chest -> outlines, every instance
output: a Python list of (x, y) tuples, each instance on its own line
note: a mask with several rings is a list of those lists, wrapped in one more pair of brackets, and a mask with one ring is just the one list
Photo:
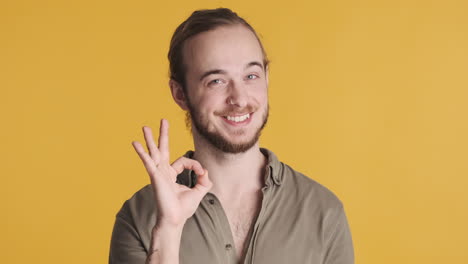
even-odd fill
[(255, 222), (257, 218), (261, 208), (262, 197), (257, 195), (248, 198), (242, 199), (241, 203), (234, 204), (230, 203), (226, 203), (225, 210), (226, 215), (229, 222), (230, 227), (235, 246), (236, 252), (238, 259), (242, 261), (244, 255), (245, 255), (248, 243), (250, 242), (250, 237), (254, 227)]
[[(270, 264), (283, 264), (322, 263), (324, 240), (322, 240), (325, 221), (320, 217), (321, 212), (314, 209), (312, 213), (306, 208), (299, 208), (292, 206), (284, 206), (269, 203), (266, 199), (263, 209), (258, 205), (262, 203), (258, 199), (256, 203), (247, 203), (240, 207), (235, 207), (222, 204), (222, 208), (216, 204), (215, 210), (211, 210), (207, 205), (207, 210), (197, 210), (194, 216), (187, 221), (181, 241), (181, 264), (217, 264), (222, 263), (237, 264), (241, 263)], [(252, 231), (256, 222), (260, 220), (254, 241)], [(263, 213), (259, 217), (260, 207)], [(228, 240), (232, 234), (232, 241)], [(232, 243), (232, 248), (228, 246)]]

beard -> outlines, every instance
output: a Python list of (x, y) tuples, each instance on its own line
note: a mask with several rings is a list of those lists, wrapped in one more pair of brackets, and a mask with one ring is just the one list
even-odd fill
[[(189, 111), (186, 112), (186, 124), (189, 130), (191, 126), (208, 142), (214, 147), (223, 152), (228, 153), (236, 154), (245, 152), (250, 149), (258, 142), (261, 132), (266, 125), (268, 120), (269, 112), (269, 104), (266, 110), (262, 117), (262, 125), (258, 128), (253, 137), (245, 142), (238, 143), (234, 143), (230, 141), (217, 132), (213, 132), (209, 130), (207, 122), (193, 105), (188, 101), (187, 104)], [(240, 135), (244, 132), (240, 131), (233, 134)], [(249, 105), (246, 109), (252, 109)], [(236, 111), (229, 111), (226, 113), (231, 113)]]

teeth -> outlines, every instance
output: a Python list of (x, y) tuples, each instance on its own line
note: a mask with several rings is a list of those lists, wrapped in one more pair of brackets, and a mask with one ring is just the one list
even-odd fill
[(231, 121), (237, 122), (241, 122), (244, 121), (250, 117), (250, 114), (245, 114), (247, 115), (240, 116), (230, 117), (232, 116), (227, 116), (227, 119)]

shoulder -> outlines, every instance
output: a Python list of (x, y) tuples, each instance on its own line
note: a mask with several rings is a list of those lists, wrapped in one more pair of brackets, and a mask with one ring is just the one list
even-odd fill
[(281, 223), (288, 223), (294, 226), (299, 230), (306, 231), (308, 239), (317, 239), (315, 241), (320, 241), (324, 244), (328, 243), (338, 230), (345, 232), (347, 228), (347, 222), (342, 201), (338, 197), (334, 192), (317, 181), (294, 169), (290, 166), (282, 162), (278, 162), (275, 167), (277, 172), (281, 175), (279, 185), (275, 186), (275, 194), (273, 199), (275, 203), (275, 210), (272, 214), (277, 217)]
[(307, 204), (321, 211), (328, 210), (342, 210), (343, 205), (342, 202), (335, 193), (315, 180), (294, 169), (290, 166), (282, 162), (280, 162), (283, 173), (283, 177), (282, 184), (286, 192), (293, 196), (296, 201)]
[(150, 183), (139, 190), (131, 197), (124, 203), (117, 216), (122, 218), (134, 226), (138, 228), (148, 228), (148, 226), (154, 225), (155, 217), (155, 204), (153, 192)]
[(153, 191), (150, 184), (147, 184), (147, 185), (143, 187), (134, 194), (128, 201), (131, 203), (135, 203), (135, 205), (142, 204), (143, 204), (146, 206), (149, 204), (153, 205), (154, 204)]
[(290, 205), (299, 203), (303, 206), (311, 206), (312, 211), (319, 209), (320, 210), (324, 210), (328, 208), (342, 208), (342, 203), (338, 197), (328, 188), (300, 172), (283, 162), (279, 160), (275, 153), (265, 148), (261, 148), (261, 150), (268, 159), (268, 165), (270, 168), (270, 175), (271, 181), (275, 183), (279, 195), (282, 201), (286, 202)]
[(156, 218), (155, 215), (155, 203), (153, 197), (154, 196), (150, 185), (146, 185), (138, 191), (131, 197), (125, 201), (123, 205), (117, 214), (112, 234), (111, 245), (111, 258), (126, 258), (130, 256), (129, 254), (130, 250), (134, 254), (144, 253), (144, 249), (148, 250), (151, 238), (151, 231), (154, 226)]
[(124, 209), (127, 211), (138, 211), (139, 213), (149, 211), (153, 211), (154, 205), (155, 205), (153, 192), (150, 183), (139, 190), (130, 197), (124, 204), (122, 209)]
[(335, 193), (328, 188), (314, 180), (295, 170), (283, 163), (282, 164), (284, 171), (284, 176), (282, 184), (284, 188), (281, 192), (284, 201), (288, 201), (286, 207), (289, 215), (296, 215), (298, 220), (294, 223), (305, 228), (303, 230), (315, 230), (317, 237), (321, 241), (330, 241), (336, 232), (347, 232), (347, 222), (344, 207), (342, 202)]

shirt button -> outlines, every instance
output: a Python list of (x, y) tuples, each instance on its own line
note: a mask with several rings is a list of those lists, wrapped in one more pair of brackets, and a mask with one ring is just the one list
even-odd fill
[(213, 205), (215, 203), (214, 199), (209, 199), (209, 201), (208, 199), (209, 203)]
[(226, 250), (228, 250), (232, 249), (232, 245), (230, 244), (226, 244), (225, 247)]

